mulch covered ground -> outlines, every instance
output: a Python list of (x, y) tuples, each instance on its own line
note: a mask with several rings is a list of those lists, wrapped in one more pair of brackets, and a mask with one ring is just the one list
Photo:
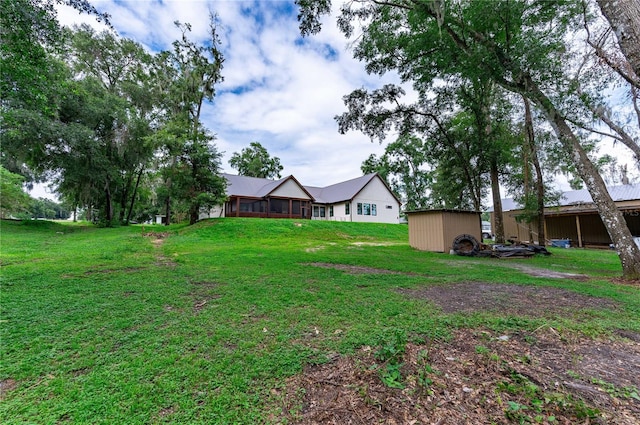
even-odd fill
[(519, 333), (511, 335), (498, 335), (482, 330), (460, 330), (448, 341), (436, 341), (423, 345), (407, 344), (400, 369), (404, 388), (392, 388), (382, 382), (388, 366), (376, 358), (376, 348), (364, 347), (355, 355), (342, 357), (328, 364), (309, 366), (304, 373), (290, 379), (286, 392), (288, 422), (298, 424), (469, 424), (541, 423), (580, 424), (615, 424), (636, 425), (640, 423), (640, 399), (636, 391), (640, 374), (640, 335), (634, 335), (636, 342), (622, 337), (614, 341), (596, 341), (585, 339), (568, 340), (549, 327), (533, 333)]
[[(640, 334), (623, 330), (605, 340), (595, 340), (544, 326), (535, 331), (500, 334), (484, 329), (460, 329), (450, 339), (403, 345), (404, 352), (395, 360), (381, 356), (380, 347), (362, 347), (355, 355), (338, 357), (325, 364), (307, 366), (303, 373), (291, 378), (279, 399), (284, 401), (283, 416), (275, 421), (299, 424), (499, 424), (522, 423), (640, 425)], [(401, 291), (406, 295), (432, 302), (445, 312), (500, 311), (504, 314), (537, 317), (564, 315), (587, 319), (596, 310), (618, 308), (614, 302), (555, 288), (470, 282)], [(342, 266), (341, 270), (350, 273), (372, 273), (352, 266)], [(311, 264), (317, 267), (339, 267), (327, 264)]]

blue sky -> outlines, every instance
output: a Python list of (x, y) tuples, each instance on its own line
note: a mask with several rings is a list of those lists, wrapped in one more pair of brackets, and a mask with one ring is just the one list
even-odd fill
[[(367, 75), (362, 64), (353, 59), (346, 40), (336, 27), (335, 17), (327, 17), (322, 33), (304, 39), (300, 36), (297, 19), (297, 7), (292, 0), (249, 1), (149, 0), (129, 0), (103, 1), (93, 0), (96, 9), (111, 14), (112, 24), (120, 35), (137, 41), (151, 51), (169, 49), (171, 42), (181, 35), (172, 23), (176, 20), (192, 25), (191, 39), (206, 42), (210, 11), (218, 15), (220, 37), (225, 60), (223, 71), (224, 82), (218, 85), (215, 100), (204, 109), (203, 122), (217, 137), (217, 146), (224, 154), (222, 165), (224, 172), (235, 172), (228, 164), (229, 157), (255, 141), (261, 143), (271, 155), (279, 157), (284, 168), (282, 176), (293, 174), (302, 184), (322, 186), (361, 176), (360, 165), (372, 153), (381, 154), (385, 148), (357, 132), (339, 135), (334, 116), (346, 111), (341, 97), (360, 87), (376, 87), (397, 80), (394, 76), (379, 77)], [(92, 18), (67, 7), (59, 7), (57, 16), (62, 24), (87, 23), (97, 29), (105, 28)]]

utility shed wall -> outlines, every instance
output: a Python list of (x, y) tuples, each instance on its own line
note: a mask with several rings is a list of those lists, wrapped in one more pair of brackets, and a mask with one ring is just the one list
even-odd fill
[(443, 218), (441, 213), (434, 213), (424, 212), (422, 213), (416, 213), (408, 214), (409, 240), (410, 246), (420, 250), (439, 252), (443, 252), (444, 240), (444, 235), (442, 230), (443, 226)]
[(469, 234), (475, 237), (478, 241), (482, 241), (481, 234), (481, 222), (480, 213), (464, 211), (442, 210), (430, 210), (426, 211), (408, 212), (409, 238), (410, 246), (420, 250), (436, 252), (444, 252), (448, 253), (452, 248), (453, 241), (458, 236), (462, 234)]

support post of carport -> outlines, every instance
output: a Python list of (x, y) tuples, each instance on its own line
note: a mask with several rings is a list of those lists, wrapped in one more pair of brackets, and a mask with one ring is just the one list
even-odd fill
[(581, 249), (583, 246), (580, 222), (579, 215), (576, 214), (576, 224), (578, 241), (578, 245)]

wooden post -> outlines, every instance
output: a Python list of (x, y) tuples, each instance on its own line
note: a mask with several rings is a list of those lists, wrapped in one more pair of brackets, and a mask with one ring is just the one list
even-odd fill
[(583, 247), (582, 240), (581, 229), (579, 215), (576, 214), (576, 223), (578, 239), (578, 245), (581, 249)]

